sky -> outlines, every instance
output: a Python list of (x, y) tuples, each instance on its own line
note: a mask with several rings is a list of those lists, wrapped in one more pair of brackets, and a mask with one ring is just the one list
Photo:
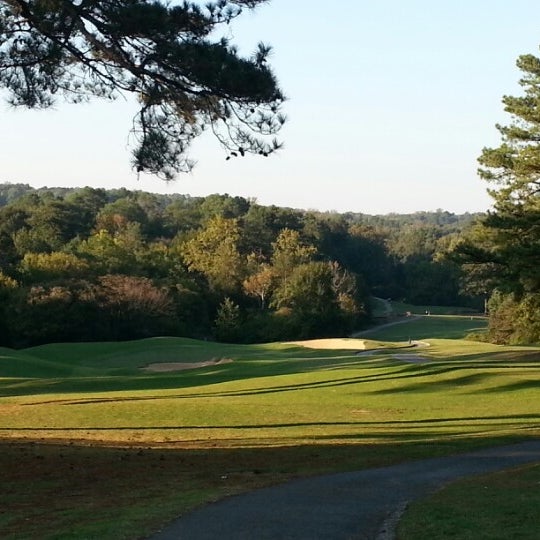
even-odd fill
[(444, 210), (456, 213), (486, 211), (491, 205), (486, 183), (477, 177), (477, 159), (483, 147), (496, 146), (501, 142), (494, 124), (510, 121), (501, 104), (503, 94), (518, 95), (520, 73), (515, 64), (518, 55), (540, 53), (540, 3), (536, 0), (383, 0), (343, 0), (334, 3), (320, 0), (273, 0), (252, 12), (246, 11), (228, 30), (229, 37), (248, 56), (261, 40), (274, 46), (270, 62), (288, 99), (283, 110), (289, 119), (279, 136), (285, 148), (271, 157), (247, 157), (225, 161), (226, 153), (210, 134), (195, 143), (189, 155), (198, 163), (193, 171), (168, 184), (153, 176), (138, 176), (130, 169), (129, 132), (137, 105), (121, 98), (113, 102), (94, 101), (80, 105), (57, 104), (52, 110), (38, 111), (15, 109), (0, 101), (0, 182), (27, 183), (34, 187), (103, 187), (202, 196), (218, 192), (254, 198), (261, 204), (313, 210), (378, 214)]

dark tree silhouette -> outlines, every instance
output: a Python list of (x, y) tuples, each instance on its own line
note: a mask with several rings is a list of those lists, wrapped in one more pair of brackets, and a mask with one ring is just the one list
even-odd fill
[(94, 96), (113, 99), (121, 95), (134, 94), (141, 106), (134, 120), (132, 131), (135, 141), (133, 166), (139, 172), (150, 172), (168, 180), (180, 172), (188, 171), (194, 166), (187, 153), (190, 143), (206, 129), (211, 129), (230, 156), (252, 153), (266, 156), (281, 146), (274, 137), (286, 119), (280, 111), (284, 98), (267, 60), (271, 48), (261, 43), (251, 58), (242, 58), (226, 38), (219, 38), (219, 30), (241, 14), (242, 10), (255, 8), (266, 0), (219, 0), (201, 5), (195, 2), (167, 2), (159, 0), (0, 0), (0, 86), (10, 91), (10, 104), (35, 108), (50, 107), (59, 95), (72, 102), (80, 102)]

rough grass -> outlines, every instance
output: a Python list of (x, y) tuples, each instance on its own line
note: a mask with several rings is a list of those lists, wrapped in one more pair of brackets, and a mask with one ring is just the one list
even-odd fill
[(7, 540), (35, 538), (46, 539), (127, 539), (142, 538), (159, 529), (161, 525), (199, 504), (244, 491), (302, 476), (340, 470), (351, 470), (396, 463), (403, 460), (452, 453), (466, 446), (473, 448), (479, 445), (511, 443), (511, 439), (476, 440), (430, 444), (419, 443), (378, 445), (350, 444), (335, 445), (315, 444), (299, 446), (259, 448), (150, 448), (133, 445), (115, 448), (96, 446), (15, 443), (0, 443), (2, 510), (0, 514), (0, 537)]
[[(432, 316), (376, 332), (366, 346), (375, 350), (373, 355), (358, 354), (353, 350), (318, 350), (291, 344), (236, 346), (173, 338), (153, 339), (126, 343), (54, 344), (20, 351), (0, 350), (0, 459), (0, 488), (7, 496), (0, 528), (1, 538), (136, 538), (201, 502), (301, 475), (358, 468), (456, 452), (481, 446), (506, 443), (540, 434), (540, 416), (537, 405), (540, 395), (539, 348), (497, 346), (459, 339), (481, 322), (467, 318), (440, 318)], [(407, 364), (393, 357), (396, 349), (409, 346), (406, 340), (400, 341), (406, 326), (431, 344), (420, 353), (430, 361), (423, 364)], [(147, 373), (139, 368), (154, 362), (195, 362), (229, 357), (233, 362), (175, 373)]]
[(511, 539), (535, 540), (539, 539), (540, 523), (540, 465), (531, 465), (512, 470), (460, 481), (450, 485), (432, 496), (412, 504), (405, 513), (399, 526), (397, 536), (398, 540), (447, 540), (459, 538), (461, 540), (506, 540)]

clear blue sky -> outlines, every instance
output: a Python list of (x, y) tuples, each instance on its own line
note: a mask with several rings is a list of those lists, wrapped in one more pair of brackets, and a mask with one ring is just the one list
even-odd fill
[(40, 111), (13, 110), (0, 104), (0, 182), (22, 182), (36, 186), (66, 186), (121, 187), (157, 192), (202, 195), (221, 193), (257, 198), (260, 203), (292, 207), (369, 213), (408, 212), (441, 208), (452, 212), (485, 211), (490, 205), (485, 183), (476, 177), (477, 159), (483, 146), (496, 146), (500, 138), (493, 124), (509, 121), (501, 106), (502, 95), (519, 93), (516, 59), (519, 54), (540, 52), (540, 2), (532, 0), (381, 0), (376, 2), (345, 0), (336, 3), (319, 0), (273, 0), (253, 13), (246, 13), (231, 27), (231, 37), (249, 54), (260, 40), (273, 45), (272, 64), (289, 99), (285, 109), (289, 120), (281, 135), (286, 148), (271, 158), (248, 158), (225, 161), (225, 153), (211, 137), (205, 137), (193, 147), (192, 156), (198, 163), (194, 172), (168, 184), (150, 176), (138, 179), (129, 167), (128, 134), (135, 106), (120, 99), (113, 103), (95, 102), (83, 105), (57, 105), (56, 110)]

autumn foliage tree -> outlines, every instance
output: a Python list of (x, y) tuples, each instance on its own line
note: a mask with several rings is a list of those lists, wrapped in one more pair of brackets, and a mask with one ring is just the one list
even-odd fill
[(263, 263), (256, 272), (250, 275), (244, 280), (243, 285), (244, 292), (249, 296), (257, 298), (260, 303), (260, 308), (264, 310), (267, 306), (268, 300), (275, 281), (275, 275), (274, 271), (270, 265)]
[(228, 25), (245, 10), (255, 8), (267, 0), (218, 0), (201, 5), (197, 2), (170, 3), (160, 0), (0, 0), (0, 85), (9, 91), (11, 105), (35, 108), (48, 108), (61, 96), (74, 103), (94, 97), (113, 99), (121, 95), (133, 95), (140, 105), (131, 131), (134, 138), (133, 165), (136, 170), (156, 174), (169, 180), (179, 172), (191, 170), (193, 164), (188, 155), (190, 143), (205, 130), (210, 129), (231, 156), (249, 153), (267, 155), (281, 146), (274, 136), (286, 120), (280, 111), (284, 98), (268, 62), (270, 47), (260, 43), (251, 57), (243, 58), (235, 46), (221, 36)]

